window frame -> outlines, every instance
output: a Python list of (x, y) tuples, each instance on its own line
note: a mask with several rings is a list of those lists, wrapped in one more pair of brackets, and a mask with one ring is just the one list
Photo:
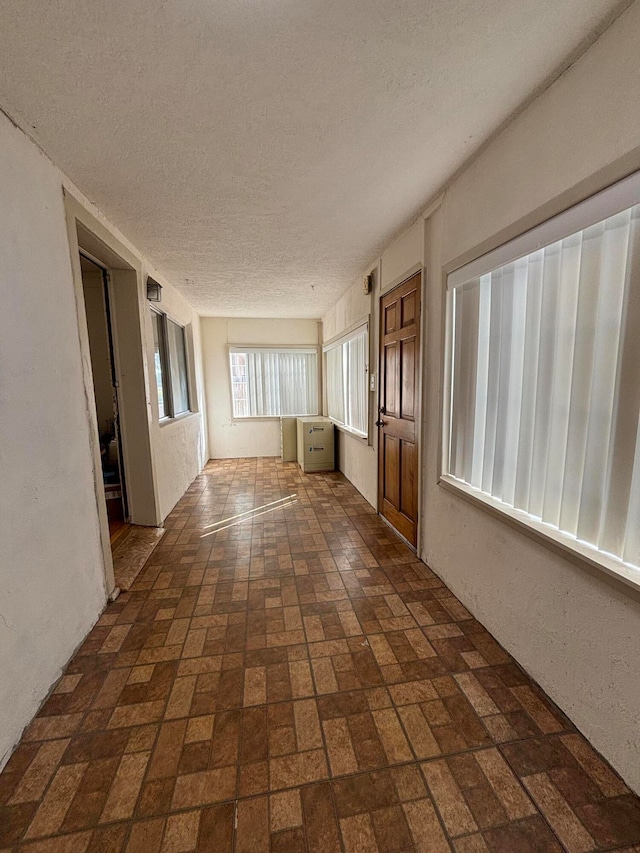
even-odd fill
[[(169, 374), (169, 383), (171, 387), (171, 405), (172, 417), (175, 419), (192, 413), (191, 396), (191, 391), (189, 377), (189, 363), (187, 339), (187, 327), (182, 325), (165, 314), (164, 324), (166, 333)], [(187, 407), (178, 412), (176, 409), (176, 397), (174, 389), (172, 370), (174, 364), (171, 345), (170, 328), (169, 324), (180, 330), (184, 362), (184, 377), (186, 388), (186, 399)], [(177, 368), (180, 373), (180, 364), (176, 353)]]
[[(370, 390), (369, 385), (371, 373), (370, 330), (369, 316), (367, 319), (358, 323), (345, 332), (323, 344), (323, 359), (324, 393), (327, 405), (327, 416), (335, 426), (338, 429), (369, 444), (370, 440)], [(364, 385), (365, 393), (365, 412), (366, 432), (362, 432), (328, 414), (329, 410), (328, 386), (327, 353), (343, 346), (364, 333), (365, 339), (365, 381)], [(345, 418), (347, 410), (346, 405), (346, 395), (343, 390), (343, 399)]]
[[(259, 344), (234, 344), (227, 344), (227, 364), (229, 388), (231, 407), (231, 421), (240, 423), (251, 421), (278, 421), (284, 417), (311, 417), (318, 416), (321, 410), (320, 399), (321, 378), (320, 373), (319, 347), (315, 345), (281, 345)], [(235, 411), (233, 389), (233, 378), (231, 362), (231, 356), (233, 352), (238, 353), (260, 352), (273, 353), (299, 353), (314, 354), (316, 358), (316, 388), (315, 407), (316, 411), (308, 414), (286, 415), (281, 414), (275, 415), (236, 415)]]
[[(165, 414), (160, 416), (159, 404), (158, 400), (158, 420), (161, 425), (189, 416), (194, 412), (192, 404), (193, 395), (191, 386), (190, 365), (190, 355), (188, 343), (187, 326), (182, 324), (175, 320), (166, 313), (151, 305), (152, 319), (153, 326), (153, 314), (158, 319), (159, 348), (163, 390), (163, 398)], [(169, 339), (169, 322), (181, 330), (184, 349), (184, 370), (186, 383), (188, 408), (176, 414), (171, 370), (172, 364), (171, 350)], [(155, 372), (155, 335), (154, 337), (154, 374)], [(156, 377), (156, 394), (158, 385)]]
[(610, 578), (636, 590), (640, 589), (640, 571), (617, 557), (531, 516), (528, 512), (513, 507), (471, 485), (449, 473), (451, 433), (454, 349), (454, 290), (475, 278), (487, 274), (640, 203), (640, 172), (636, 172), (555, 215), (490, 251), (462, 264), (454, 263), (443, 269), (444, 300), (445, 308), (443, 314), (444, 334), (442, 382), (441, 433), (438, 485), (470, 502), (479, 508), (578, 565), (596, 568)]

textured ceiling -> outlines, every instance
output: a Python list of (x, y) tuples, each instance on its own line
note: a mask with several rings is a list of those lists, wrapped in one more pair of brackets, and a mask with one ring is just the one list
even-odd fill
[(581, 44), (622, 7), (618, 0), (213, 0), (0, 0), (0, 104), (151, 261), (206, 315), (319, 318), (353, 282), (396, 231), (409, 222), (449, 175)]

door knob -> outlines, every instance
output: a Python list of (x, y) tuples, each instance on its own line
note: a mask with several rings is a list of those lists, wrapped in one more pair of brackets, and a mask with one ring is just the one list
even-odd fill
[(386, 422), (385, 422), (382, 420), (377, 420), (374, 424), (378, 427), (384, 426)]

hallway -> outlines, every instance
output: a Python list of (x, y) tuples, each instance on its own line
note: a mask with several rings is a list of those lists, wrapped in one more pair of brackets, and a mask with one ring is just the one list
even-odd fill
[(108, 608), (76, 654), (0, 776), (0, 850), (40, 853), (176, 853), (198, 851), (350, 853), (428, 851), (531, 853), (599, 850), (640, 851), (640, 802), (434, 574), (417, 561), (341, 474), (304, 476), (295, 465), (261, 457), (210, 462), (166, 520), (166, 532), (133, 587)]

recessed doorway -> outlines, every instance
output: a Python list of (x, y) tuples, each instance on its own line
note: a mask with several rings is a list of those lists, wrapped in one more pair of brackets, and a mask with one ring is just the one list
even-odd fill
[(94, 480), (107, 594), (113, 596), (129, 588), (163, 533), (156, 483), (152, 444), (152, 414), (148, 404), (147, 381), (151, 348), (150, 331), (146, 324), (145, 276), (140, 261), (73, 198), (65, 193), (65, 201), (77, 310), (91, 448), (94, 464)]
[(128, 523), (129, 517), (122, 451), (122, 441), (119, 416), (119, 406), (107, 272), (101, 265), (80, 251), (80, 261), (84, 302), (87, 325), (99, 439), (102, 480), (109, 527), (109, 533), (112, 544), (121, 537)]

